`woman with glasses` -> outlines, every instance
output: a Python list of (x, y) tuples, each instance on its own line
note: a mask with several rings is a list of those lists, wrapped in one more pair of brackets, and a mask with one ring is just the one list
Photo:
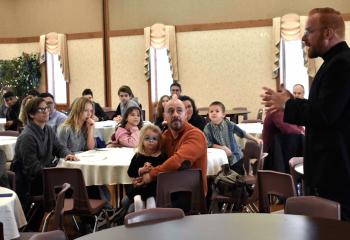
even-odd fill
[(90, 150), (95, 147), (94, 130), (94, 126), (95, 122), (92, 118), (94, 114), (93, 102), (88, 99), (84, 97), (80, 97), (74, 102), (70, 113), (68, 117), (58, 129), (58, 137), (60, 142), (73, 152), (76, 152)]
[(42, 183), (41, 170), (45, 167), (52, 167), (56, 165), (55, 157), (64, 158), (67, 160), (78, 160), (63, 144), (62, 146), (51, 127), (46, 124), (49, 117), (49, 109), (44, 99), (39, 97), (27, 101), (23, 114), (25, 114), (28, 121), (26, 126), (17, 140), (15, 148), (15, 154), (11, 168), (16, 174), (16, 190), (23, 207), (25, 211), (29, 210), (30, 200), (30, 195), (41, 195), (42, 191)]

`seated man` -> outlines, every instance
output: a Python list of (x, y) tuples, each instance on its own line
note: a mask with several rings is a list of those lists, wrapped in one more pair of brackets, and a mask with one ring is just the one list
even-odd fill
[(161, 172), (176, 171), (182, 166), (184, 161), (189, 161), (191, 165), (191, 168), (198, 168), (202, 170), (203, 185), (205, 195), (207, 192), (207, 143), (204, 134), (197, 128), (187, 122), (186, 110), (183, 102), (179, 100), (175, 97), (168, 102), (165, 106), (164, 117), (168, 124), (168, 129), (163, 134), (163, 151), (169, 158), (162, 164), (152, 168), (150, 172), (143, 175), (140, 185), (156, 180), (157, 175)]
[(134, 96), (130, 87), (125, 85), (123, 86), (121, 86), (118, 90), (118, 94), (120, 101), (120, 103), (117, 108), (115, 113), (112, 118), (115, 121), (119, 123), (120, 122), (121, 122), (123, 116), (127, 109), (128, 108), (134, 106), (139, 107), (141, 110), (141, 106), (138, 102), (136, 98), (134, 98)]
[(52, 128), (56, 134), (57, 132), (57, 130), (60, 125), (64, 122), (67, 117), (64, 113), (61, 112), (56, 110), (54, 98), (52, 94), (45, 92), (47, 93), (43, 93), (39, 94), (39, 97), (43, 98), (49, 108), (49, 119), (47, 123), (48, 126), (52, 127)]
[(47, 123), (49, 119), (49, 108), (44, 99), (39, 97), (28, 102), (25, 107), (24, 112), (27, 116), (28, 122), (20, 136), (18, 137), (15, 148), (15, 154), (11, 168), (16, 174), (16, 183), (17, 193), (25, 212), (27, 211), (30, 205), (30, 195), (40, 195), (42, 192), (42, 183), (41, 170), (45, 167), (51, 167), (56, 165), (55, 157), (64, 158), (67, 160), (78, 160), (75, 156), (70, 154), (67, 148), (60, 144), (52, 128), (47, 126)]
[(8, 109), (6, 115), (6, 119), (5, 130), (9, 130), (18, 131), (18, 130), (21, 126), (21, 123), (19, 119), (20, 107), (20, 103), (14, 93), (10, 91), (7, 91), (3, 96), (4, 100), (8, 107)]
[(82, 91), (82, 96), (87, 98), (91, 101), (93, 102), (94, 106), (94, 114), (92, 118), (95, 122), (98, 121), (104, 121), (108, 120), (108, 116), (106, 114), (103, 110), (101, 106), (97, 102), (93, 101), (93, 93), (91, 89), (84, 89), (83, 93)]

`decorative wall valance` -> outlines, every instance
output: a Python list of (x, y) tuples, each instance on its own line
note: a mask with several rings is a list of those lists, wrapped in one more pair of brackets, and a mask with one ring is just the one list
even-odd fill
[[(279, 77), (280, 70), (279, 67), (280, 51), (280, 47), (281, 39), (286, 41), (302, 39), (303, 33), (304, 33), (305, 25), (307, 18), (306, 16), (300, 16), (296, 14), (290, 13), (292, 14), (287, 14), (281, 17), (273, 18), (273, 54), (272, 73), (272, 77), (275, 79)], [(303, 44), (304, 58), (304, 63), (308, 70), (308, 76), (314, 77), (316, 73), (315, 60), (308, 58), (306, 46)]]
[(64, 78), (68, 83), (69, 81), (69, 71), (68, 56), (67, 43), (65, 34), (62, 34), (54, 32), (50, 32), (49, 34), (43, 35), (40, 36), (40, 64), (44, 63), (46, 60), (46, 52), (53, 54), (57, 54), (59, 58), (60, 64)]
[(144, 70), (144, 73), (147, 81), (150, 79), (150, 68), (149, 53), (151, 47), (156, 48), (166, 48), (172, 73), (173, 80), (178, 80), (178, 70), (177, 59), (176, 40), (175, 27), (173, 26), (166, 25), (159, 23), (157, 23), (149, 27), (144, 28), (145, 46)]

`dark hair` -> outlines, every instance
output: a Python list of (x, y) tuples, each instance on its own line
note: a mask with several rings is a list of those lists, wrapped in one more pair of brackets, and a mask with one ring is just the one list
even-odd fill
[(134, 96), (130, 87), (125, 85), (121, 86), (118, 90), (118, 94), (119, 96), (120, 92), (123, 92), (128, 93), (131, 98), (135, 97)]
[(181, 92), (182, 90), (181, 85), (179, 83), (175, 82), (174, 82), (170, 85), (170, 89), (174, 86), (180, 87), (179, 88)]
[(6, 92), (3, 96), (4, 99), (6, 100), (6, 99), (11, 97), (15, 97), (15, 94), (11, 91)]
[(121, 121), (120, 126), (121, 127), (125, 128), (125, 127), (127, 123), (127, 119), (129, 114), (134, 110), (138, 110), (139, 112), (140, 117), (140, 121), (138, 125), (138, 128), (141, 129), (143, 125), (142, 113), (140, 108), (136, 106), (132, 106), (128, 108), (127, 109), (123, 116)]
[(223, 113), (225, 113), (225, 107), (223, 103), (219, 101), (215, 101), (213, 102), (208, 106), (210, 107), (216, 105), (214, 106), (218, 106), (222, 108)]
[(26, 103), (24, 111), (24, 113), (27, 117), (27, 119), (32, 120), (31, 114), (34, 115), (37, 111), (39, 107), (40, 104), (46, 101), (41, 97), (36, 97)]
[(93, 93), (91, 89), (87, 88), (88, 89), (84, 89), (82, 93), (82, 96), (89, 95), (93, 96)]
[(29, 90), (26, 94), (26, 96), (31, 95), (31, 96), (35, 96), (35, 97), (39, 96), (40, 93), (35, 89), (31, 89), (33, 90)]
[(159, 118), (163, 117), (164, 109), (163, 105), (162, 104), (163, 99), (167, 97), (170, 101), (170, 97), (167, 95), (163, 95), (159, 100), (157, 104), (157, 110), (156, 115), (157, 113), (157, 118)]
[(54, 96), (50, 93), (46, 92), (44, 93), (40, 93), (38, 97), (43, 98), (49, 97), (53, 99), (54, 102)]
[(193, 115), (198, 115), (198, 111), (196, 106), (194, 100), (188, 96), (184, 95), (181, 95), (178, 99), (182, 101), (190, 101), (193, 109)]

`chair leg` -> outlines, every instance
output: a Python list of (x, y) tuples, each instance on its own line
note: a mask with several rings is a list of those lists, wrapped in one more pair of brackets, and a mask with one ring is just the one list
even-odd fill
[(98, 218), (95, 214), (94, 218), (95, 216), (95, 221), (93, 231), (93, 233), (96, 232), (97, 224)]
[(50, 218), (51, 215), (54, 211), (53, 210), (49, 212), (45, 218), (44, 223), (42, 228), (42, 232), (45, 232), (47, 223), (49, 218)]
[(72, 217), (72, 218), (76, 228), (79, 233), (80, 229), (76, 220), (73, 214)]

